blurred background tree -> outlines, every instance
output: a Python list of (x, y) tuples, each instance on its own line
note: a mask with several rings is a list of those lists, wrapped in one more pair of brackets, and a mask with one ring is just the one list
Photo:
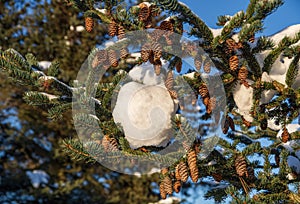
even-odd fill
[[(108, 170), (97, 163), (87, 164), (83, 162), (73, 161), (61, 151), (61, 141), (65, 138), (73, 137), (76, 133), (72, 125), (71, 113), (67, 112), (59, 121), (53, 121), (48, 118), (47, 113), (40, 107), (33, 107), (26, 104), (22, 98), (24, 93), (29, 87), (17, 85), (0, 72), (1, 87), (0, 98), (0, 160), (0, 203), (10, 203), (14, 201), (18, 203), (30, 203), (34, 202), (45, 203), (118, 203), (143, 203), (147, 201), (154, 201), (159, 199), (158, 192), (154, 192), (150, 185), (153, 180), (144, 176), (140, 178), (123, 175)], [(84, 29), (83, 16), (79, 14), (65, 1), (61, 0), (50, 1), (46, 0), (35, 1), (29, 0), (15, 1), (11, 0), (2, 0), (0, 4), (0, 51), (13, 47), (23, 55), (29, 52), (34, 54), (41, 61), (41, 65), (47, 65), (48, 61), (58, 60), (61, 66), (58, 78), (67, 83), (76, 78), (77, 73), (90, 51), (95, 45), (100, 44), (107, 38), (105, 26), (100, 25), (95, 28), (92, 33), (87, 33)]]

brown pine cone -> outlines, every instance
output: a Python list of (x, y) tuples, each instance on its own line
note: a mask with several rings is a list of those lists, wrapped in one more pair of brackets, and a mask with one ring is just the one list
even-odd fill
[(165, 176), (162, 182), (164, 183), (164, 189), (167, 194), (171, 195), (173, 193), (172, 182), (171, 178), (169, 176)]
[(115, 50), (110, 50), (109, 49), (108, 54), (109, 61), (112, 67), (117, 67), (118, 65), (118, 63), (117, 54)]
[(204, 84), (200, 85), (199, 89), (199, 93), (202, 98), (204, 98), (208, 96), (209, 96), (208, 88), (207, 88), (206, 84), (202, 83)]
[(178, 193), (180, 192), (181, 187), (181, 183), (178, 179), (177, 182), (176, 180), (173, 186), (175, 192)]
[(284, 126), (283, 131), (281, 135), (281, 139), (283, 143), (285, 143), (289, 140), (290, 136), (290, 135), (286, 127), (285, 128)]
[(197, 55), (194, 59), (194, 63), (195, 67), (198, 71), (201, 69), (202, 63), (202, 56), (201, 55)]
[(187, 165), (183, 162), (180, 162), (178, 165), (178, 169), (180, 177), (182, 182), (186, 182), (188, 178), (188, 169)]
[(94, 19), (90, 17), (85, 17), (85, 28), (87, 32), (91, 32), (93, 30), (94, 26)]
[(108, 28), (108, 32), (110, 36), (115, 36), (116, 35), (118, 30), (118, 26), (116, 22), (115, 21), (111, 21)]
[(237, 174), (241, 177), (245, 175), (247, 176), (245, 177), (248, 177), (247, 164), (245, 159), (242, 155), (238, 155), (236, 159), (235, 160), (235, 166)]
[(211, 69), (211, 65), (212, 67), (211, 62), (208, 58), (204, 61), (203, 69), (205, 73), (210, 73)]
[(196, 183), (198, 180), (199, 176), (199, 172), (197, 164), (197, 156), (195, 151), (193, 150), (191, 150), (188, 154), (187, 156), (189, 169), (190, 169), (190, 174), (192, 181)]
[(233, 71), (237, 70), (237, 69), (239, 65), (239, 60), (238, 56), (234, 55), (235, 56), (231, 56), (229, 60), (229, 65), (231, 70)]
[(164, 199), (166, 199), (167, 194), (165, 190), (164, 184), (162, 181), (159, 186), (161, 198)]

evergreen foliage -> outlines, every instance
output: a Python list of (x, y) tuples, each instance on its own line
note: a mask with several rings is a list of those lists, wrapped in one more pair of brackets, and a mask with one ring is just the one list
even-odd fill
[[(76, 161), (94, 162), (104, 156), (111, 161), (119, 155), (125, 154), (128, 161), (140, 158), (153, 162), (157, 162), (167, 165), (168, 169), (160, 174), (160, 180), (157, 173), (152, 180), (162, 182), (161, 198), (172, 192), (172, 182), (175, 181), (176, 168), (179, 163), (187, 163), (192, 180), (196, 183), (198, 179), (212, 177), (216, 180), (222, 180), (229, 183), (229, 187), (207, 192), (206, 197), (212, 197), (218, 202), (222, 202), (229, 195), (232, 199), (232, 203), (299, 203), (299, 189), (291, 189), (292, 184), (298, 188), (300, 177), (296, 170), (287, 163), (289, 156), (295, 156), (295, 152), (290, 152), (285, 149), (283, 139), (275, 136), (279, 133), (264, 123), (271, 119), (285, 127), (299, 117), (300, 101), (300, 89), (294, 86), (296, 78), (299, 73), (299, 61), (300, 57), (299, 46), (294, 46), (300, 39), (300, 31), (293, 37), (285, 37), (276, 45), (269, 39), (263, 36), (258, 38), (254, 44), (250, 39), (263, 30), (264, 19), (283, 4), (283, 0), (251, 0), (246, 11), (239, 12), (233, 16), (220, 16), (217, 24), (223, 27), (219, 36), (214, 36), (210, 28), (185, 5), (176, 0), (164, 0), (151, 3), (153, 10), (142, 11), (142, 4), (126, 6), (125, 1), (106, 0), (102, 1), (86, 0), (69, 0), (70, 4), (85, 17), (93, 18), (98, 24), (89, 30), (91, 37), (103, 40), (106, 37), (103, 30), (96, 30), (105, 26), (110, 26), (109, 36), (117, 35), (118, 41), (112, 48), (125, 48), (132, 43), (126, 34), (131, 31), (144, 30), (148, 28), (159, 28), (182, 35), (182, 24), (192, 26), (186, 34), (199, 38), (196, 42), (207, 54), (220, 72), (226, 94), (226, 118), (233, 119), (222, 136), (214, 150), (204, 159), (196, 158), (201, 148), (205, 149), (205, 132), (197, 132), (179, 117), (173, 119), (175, 146), (183, 155), (173, 152), (162, 156), (155, 153), (161, 149), (157, 147), (144, 147), (137, 149), (131, 149), (118, 124), (114, 123), (111, 111), (111, 100), (118, 89), (128, 70), (144, 61), (143, 57), (130, 61), (131, 53), (123, 59), (116, 59), (112, 49), (108, 47), (100, 51), (109, 55), (94, 67), (92, 60), (100, 50), (93, 49), (87, 62), (89, 74), (85, 85), (75, 81), (71, 82), (66, 71), (61, 78), (59, 68), (70, 65), (65, 60), (53, 62), (47, 72), (43, 72), (38, 63), (40, 45), (31, 45), (33, 53), (24, 56), (13, 49), (2, 49), (0, 55), (0, 67), (8, 76), (24, 85), (28, 85), (28, 89), (25, 93), (24, 100), (31, 105), (37, 105), (48, 108), (48, 118), (56, 119), (72, 108), (77, 107), (73, 122), (84, 128), (89, 127), (82, 132), (91, 136), (83, 141), (73, 138), (63, 139), (62, 146), (66, 153)], [(132, 189), (128, 188), (125, 192), (131, 203), (138, 203), (157, 199), (157, 195), (151, 191), (149, 199), (141, 186), (143, 182), (151, 188), (149, 181), (144, 176), (127, 181), (126, 176), (110, 174), (121, 185), (133, 185)], [(195, 72), (193, 77), (184, 77), (197, 95), (200, 103), (205, 105), (206, 111), (202, 116), (203, 120), (211, 121), (211, 108), (224, 102), (204, 93), (203, 86), (206, 82), (200, 72)], [(250, 114), (254, 121), (247, 121), (242, 114), (237, 111), (238, 107), (234, 98), (235, 87), (239, 85), (253, 89), (253, 102)], [(263, 72), (269, 74), (279, 56), (292, 58), (286, 75), (285, 82), (287, 86), (275, 80), (269, 81), (262, 81)], [(123, 194), (117, 187), (110, 189), (111, 195), (106, 195), (104, 186), (100, 186), (101, 193), (97, 192), (99, 197), (110, 197), (109, 203), (116, 203), (122, 201)], [(171, 62), (169, 68), (174, 69), (181, 57), (160, 53), (158, 61), (161, 57)], [(271, 90), (277, 93), (268, 103), (260, 104), (262, 92)], [(108, 77), (98, 83), (96, 72), (103, 69), (108, 70)], [(170, 15), (170, 23), (178, 29), (168, 29), (167, 23), (158, 25), (160, 20), (166, 20), (164, 15)], [(248, 71), (242, 84), (239, 75), (240, 68), (245, 66)], [(63, 47), (59, 47), (44, 51), (54, 57)], [(260, 63), (255, 55), (267, 51), (267, 57)], [(289, 140), (300, 139), (299, 131), (290, 135)], [(159, 65), (150, 53), (147, 59), (154, 65)], [(262, 145), (260, 139), (267, 139), (271, 141), (271, 145)], [(185, 137), (192, 138), (191, 145), (186, 148)], [(179, 47), (179, 40), (175, 38), (173, 44)], [(154, 15), (156, 10), (162, 10), (160, 16)], [(28, 37), (39, 39), (40, 35), (35, 34)], [(75, 188), (75, 184), (69, 184), (68, 190)], [(60, 32), (69, 33), (66, 22), (66, 28)], [(72, 107), (72, 95), (77, 99)], [(187, 48), (181, 46), (181, 50), (188, 52)], [(107, 144), (114, 147), (107, 151)], [(171, 40), (164, 35), (164, 41)], [(78, 51), (70, 48), (72, 54)], [(95, 114), (88, 111), (95, 108)], [(300, 150), (298, 143), (294, 150)], [(45, 39), (46, 44), (52, 41)], [(260, 158), (256, 162), (253, 157)], [(112, 186), (113, 179), (108, 182)], [(54, 39), (60, 44), (60, 39)], [(78, 64), (71, 64), (78, 68)], [(118, 34), (121, 27), (122, 33)], [(49, 33), (48, 38), (53, 38)], [(192, 53), (193, 58), (197, 55)]]

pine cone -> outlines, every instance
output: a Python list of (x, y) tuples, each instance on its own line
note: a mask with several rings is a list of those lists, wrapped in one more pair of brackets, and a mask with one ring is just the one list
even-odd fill
[(117, 67), (118, 65), (118, 63), (117, 54), (115, 50), (109, 50), (108, 53), (109, 63), (110, 63), (112, 67)]
[(188, 154), (187, 158), (188, 160), (188, 165), (190, 170), (190, 174), (192, 181), (196, 183), (198, 180), (199, 176), (199, 172), (197, 164), (197, 156), (195, 151), (193, 150), (191, 150)]
[(194, 147), (194, 149), (196, 153), (196, 154), (200, 153), (201, 149), (201, 143), (196, 143)]
[(129, 55), (128, 50), (125, 46), (124, 48), (121, 48), (120, 52), (120, 56), (123, 60), (124, 59)]
[(247, 40), (251, 43), (254, 43), (255, 41), (255, 35), (254, 34)]
[(165, 41), (166, 39), (166, 44), (168, 45), (172, 45), (173, 42), (172, 41), (170, 37), (170, 35), (164, 35)]
[(223, 178), (221, 174), (216, 173), (212, 173), (212, 176), (216, 182), (220, 182)]
[(164, 189), (167, 194), (171, 195), (173, 193), (172, 182), (171, 178), (169, 176), (165, 176), (162, 182), (163, 182), (164, 186)]
[(148, 6), (144, 3), (140, 3), (139, 5), (140, 9), (138, 16), (139, 20), (142, 21), (147, 21), (147, 20), (149, 17), (151, 13), (150, 14), (150, 10)]
[(234, 71), (238, 68), (239, 64), (239, 60), (238, 56), (234, 55), (235, 56), (231, 56), (229, 60), (229, 65), (231, 70)]
[(94, 19), (90, 17), (85, 17), (85, 28), (87, 32), (91, 32), (93, 30), (94, 26)]
[(179, 170), (179, 163), (175, 168), (175, 177), (178, 182), (179, 180), (180, 182), (181, 178)]
[(290, 135), (286, 127), (285, 128), (284, 126), (283, 131), (281, 135), (281, 139), (283, 143), (285, 143), (289, 140), (290, 136)]
[(242, 42), (238, 42), (237, 44), (236, 42), (235, 49), (239, 49), (243, 48), (243, 46)]
[(149, 58), (149, 62), (154, 65), (155, 63), (154, 59), (154, 55), (153, 50), (150, 50)]
[(149, 9), (150, 9), (151, 13), (152, 16), (155, 17), (159, 15), (160, 14), (160, 10), (159, 9), (156, 5), (152, 4)]
[(109, 25), (108, 32), (110, 36), (115, 36), (116, 35), (118, 30), (118, 26), (116, 22), (115, 21), (111, 21)]
[(187, 165), (183, 162), (180, 162), (178, 165), (178, 169), (180, 177), (182, 182), (186, 182), (188, 178), (188, 169)]
[(92, 62), (92, 67), (95, 68), (100, 64), (101, 64), (107, 60), (107, 51), (105, 50), (101, 50), (97, 51)]
[(161, 63), (156, 63), (154, 66), (154, 70), (156, 75), (159, 76), (161, 72), (161, 67), (162, 67)]
[(161, 198), (164, 199), (166, 199), (167, 194), (165, 190), (164, 184), (162, 181), (159, 186)]
[(163, 36), (164, 32), (164, 31), (157, 29), (154, 30), (154, 31), (150, 33), (150, 37), (152, 40), (158, 42), (156, 41), (160, 41), (158, 40)]
[(248, 71), (246, 67), (244, 66), (243, 66), (239, 69), (238, 74), (238, 79), (242, 81), (245, 81), (247, 79), (248, 75)]
[(198, 71), (201, 69), (202, 63), (202, 56), (201, 55), (197, 55), (194, 59), (194, 63), (195, 67)]
[(181, 72), (182, 66), (182, 60), (181, 59), (177, 61), (175, 65), (176, 70), (179, 74)]
[[(183, 140), (182, 145), (185, 151), (188, 151), (191, 147), (191, 143), (190, 145), (188, 141), (184, 141)], [(183, 110), (183, 109), (182, 108), (182, 110)]]
[(169, 31), (173, 31), (174, 29), (173, 25), (171, 21), (163, 21), (162, 23), (161, 21), (161, 25), (160, 23), (159, 29)]
[(247, 176), (245, 177), (248, 177), (247, 164), (245, 159), (242, 155), (238, 155), (235, 161), (235, 166), (237, 174), (241, 177), (245, 175)]
[(153, 51), (154, 58), (154, 62), (158, 61), (158, 59), (159, 61), (162, 55), (162, 48), (160, 44), (156, 42), (153, 42), (151, 47)]
[(216, 105), (216, 99), (217, 98), (214, 97), (210, 98), (207, 106), (206, 107), (206, 112), (209, 114), (211, 114), (214, 109), (215, 109)]
[(108, 151), (110, 147), (110, 139), (106, 134), (102, 139), (102, 143), (101, 143), (105, 150), (106, 151)]
[(211, 63), (209, 59), (208, 58), (204, 61), (203, 70), (204, 68), (204, 72), (209, 73), (210, 73), (211, 69)]
[(102, 146), (104, 147), (105, 151), (116, 151), (120, 150), (118, 148), (118, 144), (116, 139), (114, 138), (110, 138), (109, 136), (105, 135), (102, 140)]
[(178, 95), (176, 91), (174, 90), (168, 90), (169, 93), (172, 98), (173, 99), (177, 99), (178, 97)]
[(228, 124), (232, 131), (235, 131), (235, 125), (233, 119), (231, 117), (227, 116), (226, 119), (228, 122)]
[(161, 173), (162, 175), (166, 175), (168, 172), (169, 171), (167, 167), (165, 167), (161, 169)]
[(281, 165), (280, 164), (280, 154), (278, 153), (279, 154), (275, 154), (275, 161), (277, 166)]
[(125, 30), (123, 26), (121, 24), (118, 28), (117, 33), (119, 41), (120, 40), (125, 38)]
[(181, 35), (183, 34), (183, 23), (181, 22), (177, 22), (176, 32)]
[(266, 130), (268, 126), (268, 122), (266, 118), (262, 119), (262, 121), (260, 123), (260, 127), (262, 130)]
[(147, 62), (149, 59), (151, 51), (150, 48), (151, 47), (149, 43), (146, 43), (142, 46), (141, 51), (141, 57), (143, 61), (143, 62)]
[(235, 48), (236, 46), (236, 42), (232, 39), (228, 39), (226, 40), (225, 53), (227, 54), (231, 54)]
[(199, 93), (202, 98), (204, 98), (208, 96), (209, 96), (208, 88), (207, 88), (206, 84), (202, 83), (204, 84), (200, 85), (199, 89)]
[(153, 27), (152, 24), (152, 19), (150, 16), (144, 23), (145, 28), (152, 28)]
[(170, 69), (170, 71), (168, 71), (167, 76), (165, 81), (165, 85), (168, 90), (169, 90), (173, 89), (173, 85), (174, 81), (173, 73)]
[(224, 134), (227, 134), (229, 129), (229, 120), (228, 122), (227, 117), (224, 123), (224, 125), (222, 129), (222, 130)]
[(203, 104), (207, 107), (209, 105), (210, 101), (210, 97), (206, 97), (204, 98), (203, 99)]
[(181, 187), (181, 183), (178, 179), (177, 182), (176, 180), (173, 186), (175, 192), (178, 193), (180, 192)]
[(185, 44), (184, 45), (184, 52), (188, 55), (195, 56), (195, 55), (197, 48), (195, 44), (190, 42), (189, 42)]
[(248, 167), (247, 170), (248, 174), (248, 178), (250, 181), (254, 181), (256, 179), (255, 174), (253, 167)]

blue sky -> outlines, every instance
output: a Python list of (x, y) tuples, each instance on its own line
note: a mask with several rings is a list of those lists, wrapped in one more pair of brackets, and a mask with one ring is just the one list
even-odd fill
[[(218, 15), (232, 15), (241, 10), (246, 10), (248, 4), (251, 0), (179, 0), (189, 6), (194, 12), (198, 14), (198, 16), (212, 28), (218, 28), (216, 25)], [(279, 8), (276, 12), (267, 17), (265, 21), (265, 29), (263, 32), (264, 35), (270, 35), (275, 33), (281, 30), (286, 27), (291, 25), (300, 23), (300, 14), (299, 10), (300, 6), (300, 0), (285, 0), (285, 4)]]

